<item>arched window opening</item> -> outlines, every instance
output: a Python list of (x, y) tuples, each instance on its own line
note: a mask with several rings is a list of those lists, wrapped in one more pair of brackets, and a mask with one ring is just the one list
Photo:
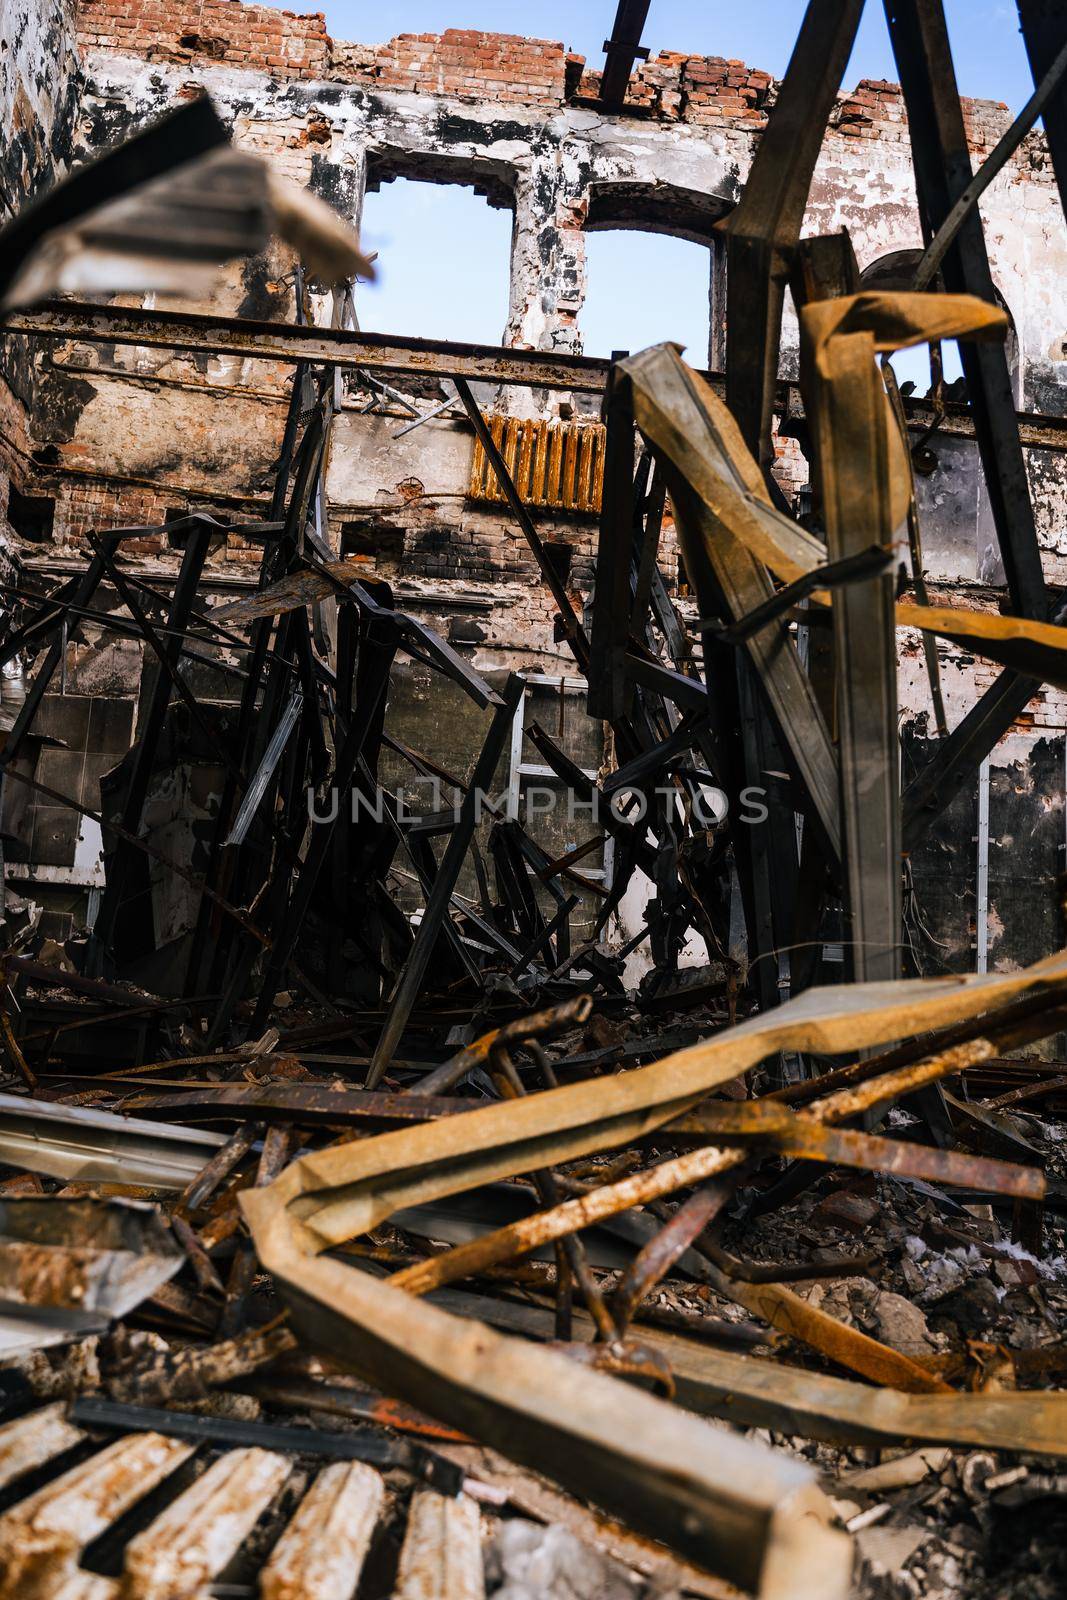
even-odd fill
[[(913, 286), (915, 270), (923, 253), (917, 249), (893, 251), (872, 263), (860, 274), (861, 288), (889, 291), (910, 290)], [(917, 398), (924, 398), (931, 392), (932, 384), (930, 353), (928, 345), (919, 345), (894, 353), (891, 366), (904, 393), (911, 392)], [(942, 373), (948, 399), (966, 399), (962, 361), (957, 340), (946, 340), (941, 343)], [(1018, 405), (1020, 393), (1020, 363), (1018, 342), (1014, 320), (1004, 298), (994, 286), (997, 304), (1008, 313), (1009, 323), (1005, 346), (1012, 386)]]
[(585, 354), (605, 358), (618, 348), (634, 352), (658, 343), (671, 340), (686, 346), (686, 360), (700, 369), (709, 364), (711, 320), (708, 247), (662, 234), (614, 229), (589, 235), (586, 247), (586, 294), (579, 320)]
[(633, 351), (667, 340), (683, 344), (690, 364), (721, 371), (725, 357), (725, 247), (714, 226), (733, 204), (727, 197), (660, 184), (627, 182), (595, 185), (591, 195), (586, 230), (586, 295), (579, 322), (586, 354), (606, 357), (618, 348)]
[(365, 197), (361, 234), (364, 250), (376, 253), (377, 282), (359, 287), (357, 310), (363, 330), (464, 342), (500, 345), (508, 320), (513, 216), (506, 194), (496, 188), (479, 193), (473, 181), (393, 175), (376, 176)]

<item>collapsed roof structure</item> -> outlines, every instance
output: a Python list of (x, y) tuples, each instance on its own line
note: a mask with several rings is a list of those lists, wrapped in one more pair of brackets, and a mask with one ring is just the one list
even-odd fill
[[(1067, 20), (1039, 0), (1017, 0), (1036, 90), (1021, 112), (959, 98), (941, 0), (885, 6), (901, 82), (840, 91), (863, 0), (811, 0), (781, 82), (734, 62), (643, 50), (647, 5), (621, 0), (600, 74), (552, 42), (455, 30), (368, 46), (332, 41), (322, 19), (224, 0), (3, 0), (0, 468), (6, 493), (0, 626), (1, 1156), (0, 1595), (286, 1595), (556, 1593), (583, 1561), (593, 1593), (983, 1593), (1004, 1515), (1063, 1496), (1047, 1464), (1065, 1445), (1062, 1102), (1065, 713)], [(500, 347), (361, 330), (363, 195), (398, 177), (471, 185), (513, 218), (508, 324)], [(581, 354), (585, 236), (612, 226), (677, 234), (707, 252), (710, 348)], [(929, 393), (896, 381), (895, 352), (929, 347)], [(1008, 1575), (1030, 1594), (1044, 1559), (1020, 1544)], [(963, 378), (946, 383), (941, 348), (958, 341)]]

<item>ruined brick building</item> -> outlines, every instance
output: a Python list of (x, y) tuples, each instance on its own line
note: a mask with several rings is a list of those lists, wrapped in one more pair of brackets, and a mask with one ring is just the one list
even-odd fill
[[(513, 218), (506, 347), (564, 358), (579, 354), (586, 234), (593, 229), (645, 229), (694, 240), (707, 252), (711, 347), (688, 357), (715, 373), (723, 363), (726, 264), (716, 225), (737, 201), (777, 87), (771, 76), (737, 62), (665, 52), (637, 67), (618, 111), (595, 106), (596, 77), (560, 43), (454, 30), (369, 44), (330, 39), (323, 18), (222, 0), (3, 0), (4, 46), (0, 62), (0, 206), (6, 216), (73, 166), (185, 98), (209, 93), (238, 145), (260, 153), (358, 224), (365, 193), (398, 177), (470, 186)], [(286, 412), (292, 363), (203, 348), (184, 352), (71, 338), (40, 347), (7, 335), (0, 370), (0, 521), (7, 578), (35, 590), (79, 570), (92, 529), (166, 523), (194, 506), (225, 515), (264, 516)], [(349, 371), (333, 438), (323, 515), (331, 546), (392, 583), (402, 602), (485, 669), (528, 673), (528, 717), (550, 718), (580, 765), (595, 772), (604, 755), (599, 724), (585, 717), (536, 567), (464, 419), (444, 413), (397, 437), (411, 410)], [(916, 954), (924, 971), (1022, 964), (1062, 943), (1054, 881), (1064, 863), (1067, 700), (1045, 688), (911, 861)], [(1067, 580), (1067, 235), (1043, 135), (1030, 135), (981, 203), (996, 287), (1011, 318), (1010, 356), (1047, 579)], [(603, 448), (597, 380), (577, 364), (574, 389), (483, 386), (478, 389), (566, 586), (581, 607), (592, 587)], [(839, 100), (816, 172), (805, 233), (849, 230), (865, 283), (902, 286), (921, 243), (902, 99), (893, 84), (864, 82)], [(914, 432), (933, 426), (917, 490), (930, 591), (995, 609), (1005, 582), (966, 406), (950, 403), (943, 418), (917, 396), (909, 410)], [(47, 730), (64, 744), (39, 753), (38, 775), (96, 805), (100, 782), (131, 740), (146, 660), (137, 642), (92, 635), (69, 646), (64, 685), (46, 700)], [(6, 823), (8, 881), (48, 903), (60, 931), (82, 921), (99, 880), (98, 840), (72, 812), (31, 801)], [(292, 262), (271, 251), (233, 271), (208, 303), (198, 292), (167, 307), (291, 324), (295, 316)], [(424, 695), (416, 663), (391, 708), (394, 731), (449, 766), (478, 745), (470, 706)], [(795, 336), (788, 311), (776, 475), (790, 500), (802, 495), (807, 473), (795, 405)], [(905, 764), (935, 733), (919, 641), (901, 634), (900, 662)], [(955, 724), (995, 674), (993, 666), (939, 647), (947, 723)], [(210, 586), (229, 599), (254, 586), (257, 547), (234, 536), (211, 557)], [(210, 777), (180, 797), (159, 791), (155, 826), (180, 836), (210, 805)], [(1010, 120), (1003, 105), (966, 103), (973, 159), (981, 161)], [(165, 588), (178, 558), (156, 534), (125, 545), (149, 580)], [(424, 412), (448, 398), (429, 366), (393, 386)], [(233, 686), (206, 661), (195, 688), (205, 701), (225, 705)], [(503, 781), (518, 795), (536, 770), (524, 757), (520, 731)], [(181, 931), (181, 910), (155, 909), (160, 942)], [(311, 288), (313, 316), (326, 325), (334, 308)], [(664, 577), (685, 587), (668, 544)]]

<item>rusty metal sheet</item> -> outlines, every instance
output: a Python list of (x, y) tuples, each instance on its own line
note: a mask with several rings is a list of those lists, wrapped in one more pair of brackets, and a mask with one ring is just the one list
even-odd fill
[(229, 1562), (290, 1475), (291, 1465), (283, 1456), (254, 1447), (227, 1452), (126, 1546), (122, 1590), (125, 1600), (192, 1600)]
[(109, 1112), (0, 1093), (0, 1160), (17, 1170), (35, 1172), (71, 1181), (140, 1183), (157, 1190), (183, 1189), (199, 1173), (208, 1157), (226, 1140), (216, 1133), (114, 1115)]
[(480, 1512), (477, 1503), (465, 1495), (449, 1498), (431, 1491), (420, 1491), (412, 1499), (393, 1595), (395, 1600), (484, 1600), (485, 1590), (481, 1546)]
[(138, 1202), (42, 1196), (0, 1200), (0, 1351), (8, 1355), (106, 1328), (110, 1320), (126, 1314), (170, 1280), (184, 1263), (186, 1256), (157, 1208)]
[(259, 1577), (261, 1600), (352, 1600), (374, 1531), (385, 1502), (385, 1483), (380, 1473), (366, 1464), (337, 1462), (320, 1472), (277, 1543)]
[(147, 1433), (120, 1439), (21, 1502), (0, 1517), (0, 1600), (18, 1600), (27, 1593), (52, 1593), (77, 1576), (77, 1558), (80, 1551), (192, 1455), (192, 1446), (157, 1434)]
[[(746, 1153), (709, 1145), (563, 1202), (401, 1270), (390, 1281), (418, 1295), (522, 1255), (546, 1242), (568, 1237), (579, 1229), (743, 1165)], [(709, 1262), (708, 1269), (717, 1288), (780, 1331), (811, 1345), (838, 1363), (879, 1383), (889, 1383), (907, 1392), (937, 1392), (947, 1385), (909, 1358), (827, 1315), (781, 1284), (751, 1283), (731, 1277)], [(809, 1123), (838, 1122), (918, 1090), (993, 1052), (987, 1040), (976, 1040), (915, 1064), (885, 1072), (880, 1078), (829, 1095), (801, 1115)]]
[(0, 1490), (14, 1480), (39, 1467), (83, 1441), (86, 1436), (82, 1430), (65, 1421), (63, 1403), (57, 1403), (15, 1419), (0, 1426)]
[[(702, 1437), (677, 1435), (678, 1419), (662, 1401), (623, 1389), (603, 1373), (583, 1372), (578, 1386), (571, 1365), (551, 1351), (518, 1348), (483, 1327), (472, 1333), (446, 1314), (321, 1254), (323, 1249), (368, 1230), (397, 1207), (618, 1143), (691, 1107), (707, 1088), (745, 1070), (774, 1049), (809, 1049), (825, 1054), (861, 1049), (974, 1018), (1033, 987), (1064, 985), (1067, 957), (1061, 952), (1025, 972), (812, 990), (769, 1015), (759, 1015), (671, 1058), (615, 1079), (575, 1085), (299, 1159), (272, 1185), (240, 1196), (261, 1263), (275, 1275), (302, 1328), (395, 1394), (569, 1485), (752, 1588), (775, 1541), (767, 1512), (790, 1501), (773, 1454), (758, 1467), (733, 1455), (738, 1440), (718, 1441), (710, 1454)], [(778, 1285), (742, 1285), (736, 1295), (752, 1296), (759, 1314), (798, 1323), (797, 1297)], [(881, 1378), (937, 1391), (944, 1385), (901, 1356)], [(872, 1374), (894, 1353), (870, 1340)], [(909, 1078), (890, 1073), (895, 1091), (921, 1080), (923, 1063)], [(679, 1463), (686, 1464), (685, 1514), (677, 1497)], [(841, 1558), (828, 1546), (819, 1558), (827, 1575)], [(852, 1102), (847, 1093), (832, 1100), (843, 1115)], [(951, 1056), (935, 1064), (939, 1072), (959, 1062)], [(721, 1521), (727, 1497), (733, 1533)], [(856, 1365), (857, 1334), (845, 1353)], [(669, 1458), (670, 1481), (660, 1470)]]

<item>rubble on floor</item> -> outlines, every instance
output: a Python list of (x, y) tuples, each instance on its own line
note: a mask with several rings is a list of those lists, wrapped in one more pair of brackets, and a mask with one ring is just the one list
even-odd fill
[[(669, 344), (615, 362), (610, 377), (596, 597), (580, 616), (456, 356), (455, 396), (539, 567), (613, 760), (592, 774), (538, 721), (523, 730), (542, 774), (588, 809), (615, 849), (610, 879), (583, 875), (588, 843), (553, 851), (493, 787), (515, 732), (522, 677), (487, 673), (330, 548), (322, 477), (337, 400), (333, 363), (298, 366), (269, 520), (236, 523), (194, 512), (166, 526), (181, 563), (169, 597), (154, 591), (122, 548), (143, 529), (101, 528), (83, 571), (52, 593), (12, 598), (0, 655), (27, 668), (0, 750), (0, 796), (26, 791), (101, 828), (106, 871), (85, 936), (45, 939), (33, 903), (5, 894), (0, 984), (0, 1600), (183, 1600), (188, 1597), (633, 1600), (746, 1592), (768, 1599), (1051, 1596), (1063, 1590), (1067, 1438), (1067, 1161), (1060, 1059), (1067, 1015), (1067, 950), (1012, 970), (928, 979), (902, 959), (902, 845), (937, 806), (899, 789), (894, 628), (901, 622), (966, 643), (1006, 667), (1001, 697), (936, 755), (946, 780), (983, 760), (1023, 675), (1061, 681), (1067, 630), (1020, 600), (1028, 553), (1017, 434), (974, 188), (962, 194), (951, 150), (960, 101), (938, 58), (937, 6), (901, 4), (894, 28), (931, 239), (913, 291), (861, 292), (848, 236), (799, 238), (815, 158), (862, 6), (812, 1), (741, 201), (728, 219), (730, 322), (724, 397)], [(350, 231), (275, 191), (256, 162), (228, 163), (224, 130), (196, 99), (168, 125), (117, 149), (6, 232), (8, 303), (124, 281), (147, 252), (144, 282), (173, 286), (174, 237), (144, 238), (161, 206), (201, 266), (252, 248), (267, 226), (297, 242), (299, 321), (312, 272), (339, 281), (366, 264)], [(903, 345), (963, 339), (976, 425), (1018, 616), (894, 605), (894, 535), (908, 519), (922, 587), (911, 448), (894, 382), (875, 360)], [(40, 779), (38, 715), (84, 622), (138, 640), (157, 667), (128, 751), (101, 779), (98, 809)], [(778, 501), (767, 473), (786, 264), (800, 320), (804, 423), (820, 515), (804, 527)], [(398, 658), (420, 662), (482, 722), (472, 769), (456, 775), (388, 732), (386, 710)], [(216, 608), (202, 581), (212, 541), (235, 529), (263, 550), (255, 603)], [(730, 792), (779, 765), (792, 775), (797, 806), (769, 795), (753, 827), (706, 812), (707, 788)], [(683, 619), (656, 565), (667, 495), (701, 616)], [(393, 758), (454, 790), (454, 801), (411, 815), (390, 775)], [(653, 885), (642, 932), (620, 951), (606, 931), (635, 873)], [(229, 715), (201, 702), (182, 673), (197, 658), (240, 682)], [(848, 952), (850, 982), (821, 981), (830, 907)], [(651, 970), (635, 992), (623, 985), (624, 957), (647, 940)], [(334, 329), (356, 338), (350, 284), (338, 282)], [(705, 940), (706, 964), (679, 966), (691, 931)], [(796, 959), (779, 962), (786, 901)]]

